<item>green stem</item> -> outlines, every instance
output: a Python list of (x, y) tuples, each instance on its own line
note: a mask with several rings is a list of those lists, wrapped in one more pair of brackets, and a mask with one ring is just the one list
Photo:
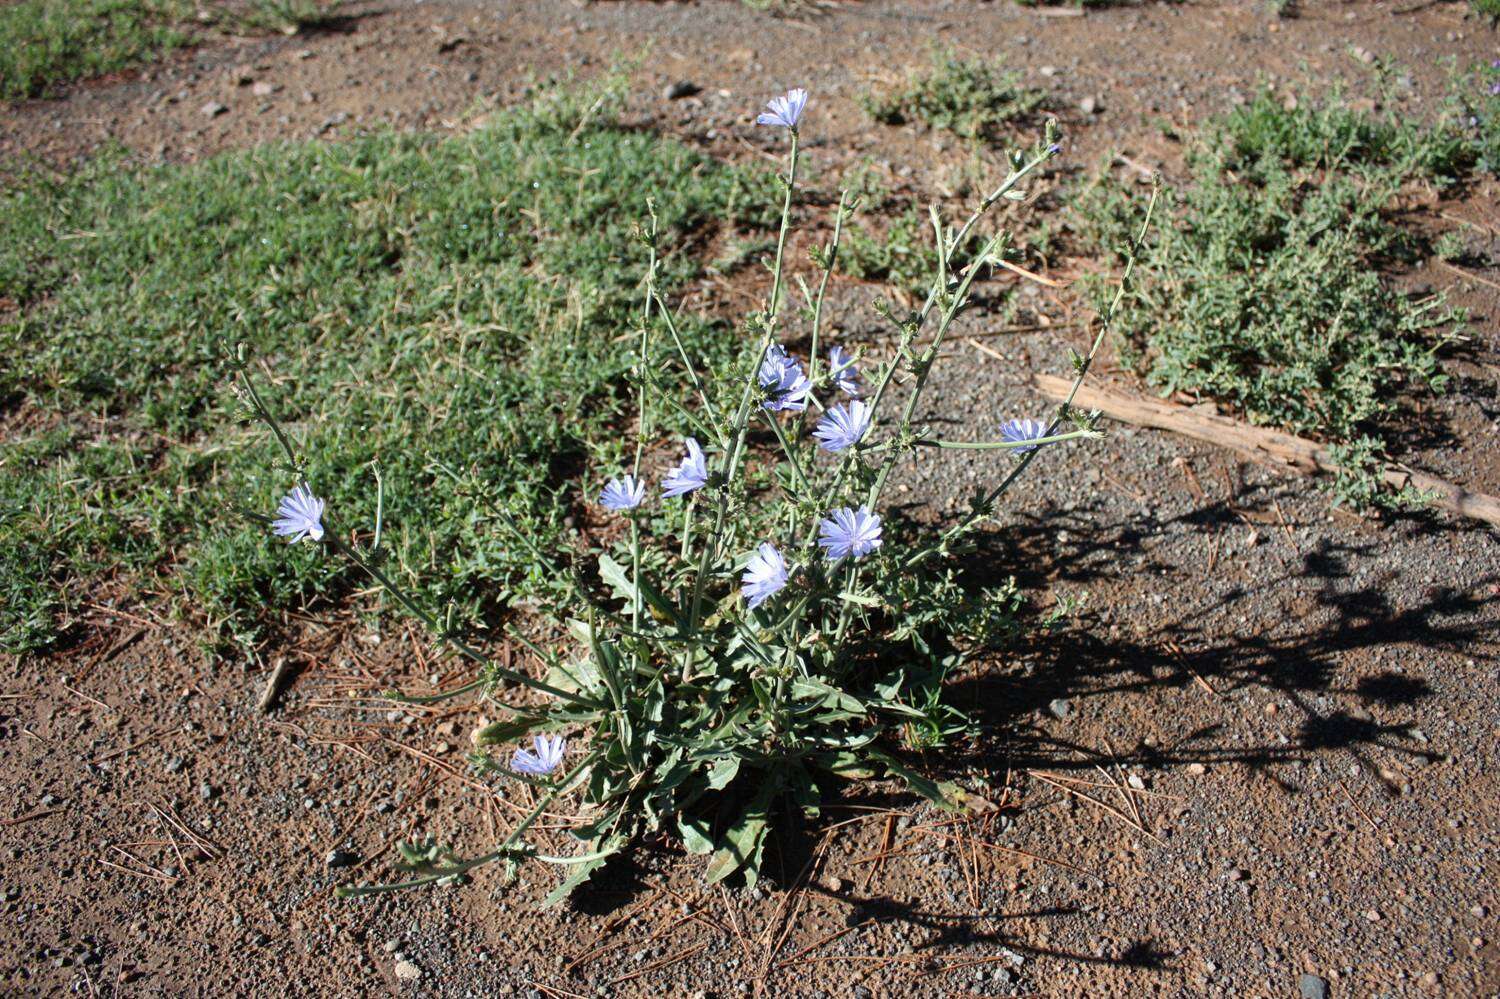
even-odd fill
[(595, 749), (582, 762), (555, 784), (548, 791), (496, 849), (482, 856), (458, 862), (420, 878), (400, 883), (341, 887), (335, 892), (342, 899), (391, 892), (433, 884), (466, 873), (471, 870), (503, 858), (510, 854), (515, 843), (537, 820), (562, 791), (599, 758), (601, 750)]
[[(734, 478), (749, 433), (751, 409), (758, 384), (758, 373), (765, 354), (774, 340), (783, 275), (783, 264), (796, 180), (799, 148), (797, 129), (792, 129), (786, 185), (773, 277), (773, 285), (762, 337), (749, 368), (742, 393), (731, 428), (734, 436), (726, 450), (721, 472), (722, 488), (727, 491)], [(700, 618), (703, 592), (712, 558), (725, 546), (724, 525), (729, 504), (726, 497), (719, 505), (711, 538), (707, 539), (696, 572), (688, 623), (690, 632), (695, 632)], [(685, 672), (690, 670), (691, 662), (684, 665)]]
[(794, 474), (794, 478), (801, 490), (810, 490), (810, 485), (798, 459), (791, 446), (775, 413), (768, 410), (761, 410), (773, 430)]
[[(1116, 318), (1150, 225), (1159, 196), (1159, 189), (1154, 187), (1142, 225), (1127, 252), (1126, 263), (1119, 286), (1100, 322), (1100, 327), (1087, 354), (1077, 362), (1075, 379), (1064, 401), (1059, 406), (1049, 428), (1049, 434), (1068, 414), (1084, 379)], [(903, 564), (908, 569), (913, 568), (932, 555), (944, 549), (952, 540), (965, 532), (990, 512), (994, 504), (1010, 487), (1038, 455), (1039, 451), (1029, 451), (1023, 455), (1015, 467), (996, 487), (983, 497), (963, 519), (943, 533), (937, 542), (918, 551)]]
[(811, 327), (811, 341), (808, 376), (811, 383), (817, 385), (817, 371), (819, 360), (819, 351), (821, 324), (826, 293), (830, 279), (835, 267), (846, 209), (848, 190), (842, 190), (836, 214), (834, 230), (825, 267), (816, 296)]
[(1095, 438), (1102, 436), (1100, 432), (1095, 430), (1074, 430), (1066, 433), (1018, 441), (975, 442), (955, 441), (936, 439), (918, 439), (913, 441), (913, 445), (946, 449), (970, 449), (977, 450), (1000, 449), (1026, 449), (1084, 437)]
[(576, 693), (563, 690), (514, 670), (500, 666), (462, 641), (449, 629), (442, 626), (431, 612), (422, 607), (379, 568), (365, 559), (339, 537), (336, 531), (329, 529), (325, 536), (331, 547), (364, 571), (411, 613), (420, 619), (440, 638), (461, 654), (480, 665), (493, 674), (564, 700), (591, 708), (601, 707), (597, 703)]

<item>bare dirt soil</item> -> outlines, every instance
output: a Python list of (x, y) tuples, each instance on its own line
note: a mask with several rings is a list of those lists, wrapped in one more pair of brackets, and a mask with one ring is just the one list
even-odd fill
[[(100, 585), (77, 645), (50, 658), (0, 661), (0, 772), (10, 800), (0, 806), (0, 987), (11, 994), (550, 996), (1379, 996), (1500, 994), (1497, 722), (1500, 553), (1493, 530), (1435, 515), (1371, 521), (1333, 510), (1318, 488), (1161, 433), (1117, 428), (1106, 441), (1047, 454), (972, 566), (1038, 594), (1088, 598), (1068, 623), (972, 668), (954, 692), (996, 735), (930, 766), (989, 779), (995, 810), (954, 822), (881, 785), (854, 788), (813, 825), (781, 832), (760, 889), (705, 889), (699, 859), (650, 843), (559, 910), (538, 909), (554, 875), (531, 868), (509, 889), (489, 870), (466, 887), (339, 901), (335, 885), (391, 877), (394, 840), (429, 834), (466, 852), (484, 850), (529, 802), (471, 777), (462, 762), (479, 707), (395, 708), (379, 692), (455, 681), (420, 634), (330, 608), (265, 656), (289, 660), (297, 674), (273, 711), (257, 708), (267, 671), (199, 656), (193, 629), (114, 583)], [(775, 138), (750, 124), (761, 101), (792, 84), (811, 88), (811, 167), (820, 184), (867, 156), (899, 190), (941, 193), (971, 160), (967, 150), (924, 131), (873, 127), (852, 102), (859, 90), (924, 62), (931, 42), (1006, 60), (1057, 96), (1075, 169), (1095, 170), (1108, 149), (1169, 171), (1179, 155), (1152, 122), (1188, 124), (1249, 95), (1260, 80), (1296, 94), (1363, 77), (1350, 46), (1397, 61), (1415, 76), (1414, 115), (1442, 94), (1443, 60), (1500, 56), (1496, 34), (1456, 3), (1312, 3), (1284, 21), (1258, 2), (1036, 11), (1003, 3), (844, 3), (805, 19), (775, 19), (736, 3), (356, 3), (340, 29), (303, 37), (231, 41), (49, 101), (0, 108), (0, 151), (61, 165), (115, 142), (144, 159), (192, 159), (250, 144), (379, 128), (460, 129), (521, 96), (531, 78), (594, 70), (649, 43), (632, 112), (728, 158), (771, 156)], [(1081, 304), (1067, 293), (1029, 289), (1024, 319), (1047, 330), (1000, 335), (977, 313), (935, 375), (930, 418), (995, 421), (1037, 409), (1029, 374), (1065, 368), (1064, 346), (1084, 343)], [(1448, 359), (1456, 390), (1429, 407), (1413, 465), (1498, 493), (1496, 271), (1464, 279), (1435, 265), (1406, 279), (1448, 288), (1475, 313), (1470, 342)], [(919, 517), (950, 514), (987, 469), (945, 452), (898, 485)], [(881, 334), (867, 286), (840, 281), (836, 323), (846, 341)], [(1494, 228), (1495, 190), (1480, 184), (1440, 209)], [(739, 289), (708, 283), (688, 293), (732, 307)], [(1098, 264), (1061, 257), (1050, 273), (1070, 279)], [(698, 92), (667, 102), (662, 89), (682, 79)]]

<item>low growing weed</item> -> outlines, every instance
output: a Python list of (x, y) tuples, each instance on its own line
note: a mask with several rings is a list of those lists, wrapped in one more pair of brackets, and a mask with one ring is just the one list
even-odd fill
[[(1381, 496), (1369, 474), (1371, 456), (1381, 450), (1405, 389), (1443, 389), (1438, 352), (1466, 318), (1437, 295), (1416, 299), (1399, 292), (1381, 273), (1390, 262), (1411, 258), (1421, 249), (1412, 235), (1387, 217), (1392, 198), (1405, 183), (1449, 183), (1468, 162), (1467, 146), (1449, 130), (1376, 117), (1334, 104), (1287, 109), (1268, 91), (1249, 104), (1210, 122), (1189, 152), (1187, 180), (1164, 193), (1169, 223), (1159, 228), (1142, 256), (1144, 278), (1128, 294), (1120, 318), (1122, 353), (1162, 392), (1184, 391), (1226, 401), (1255, 423), (1280, 427), (1328, 442), (1362, 459), (1355, 475), (1334, 482), (1335, 497), (1360, 507)], [(1106, 180), (1082, 197), (1078, 209), (1093, 240), (1105, 251), (1124, 245), (1140, 217), (1121, 187)]]
[(0, 99), (13, 100), (46, 96), (62, 84), (103, 75), (160, 59), (170, 51), (191, 45), (212, 31), (295, 33), (335, 22), (342, 0), (226, 0), (196, 4), (182, 0), (19, 0), (13, 3), (0, 3)]
[(22, 0), (0, 6), (0, 98), (11, 100), (43, 96), (56, 83), (101, 75), (144, 62), (191, 41), (187, 24), (193, 13), (193, 5), (185, 0)]
[(1045, 92), (1022, 85), (1020, 73), (1004, 69), (998, 63), (981, 59), (962, 59), (950, 50), (934, 51), (929, 69), (912, 75), (904, 84), (885, 92), (866, 92), (858, 100), (876, 122), (893, 125), (919, 121), (934, 129), (944, 129), (968, 140), (997, 141), (1005, 127), (1028, 119), (1047, 104)]

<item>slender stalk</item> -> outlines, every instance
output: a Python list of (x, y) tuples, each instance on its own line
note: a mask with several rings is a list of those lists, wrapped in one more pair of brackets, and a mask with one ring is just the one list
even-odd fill
[(659, 292), (653, 291), (652, 293), (656, 300), (658, 312), (662, 316), (694, 390), (697, 394), (706, 413), (712, 410), (703, 387), (702, 380), (695, 366), (689, 358), (672, 315), (661, 298)]
[[(750, 424), (750, 412), (758, 382), (759, 369), (767, 351), (774, 340), (782, 284), (785, 247), (789, 230), (798, 163), (799, 137), (796, 129), (792, 128), (785, 191), (773, 276), (773, 284), (761, 341), (747, 373), (743, 390), (731, 428), (734, 437), (725, 452), (721, 473), (724, 490), (732, 482), (747, 440)], [(688, 622), (690, 632), (696, 631), (700, 618), (703, 595), (711, 560), (725, 544), (724, 526), (729, 505), (727, 501), (719, 504), (711, 539), (707, 539), (696, 572)], [(685, 665), (685, 672), (690, 669), (690, 663)]]
[[(1160, 191), (1154, 187), (1142, 225), (1128, 250), (1126, 262), (1118, 288), (1101, 320), (1099, 329), (1087, 354), (1076, 361), (1076, 375), (1067, 397), (1059, 405), (1048, 430), (1049, 435), (1067, 417), (1077, 393), (1108, 333), (1112, 329), (1154, 214)], [(1038, 455), (1039, 451), (1029, 451), (1023, 455), (1008, 475), (976, 504), (969, 514), (942, 534), (937, 542), (918, 551), (903, 564), (907, 569), (914, 568), (927, 558), (940, 551), (984, 517), (989, 515), (994, 503), (1005, 493)]]
[(783, 263), (785, 247), (790, 225), (790, 212), (795, 186), (799, 147), (799, 134), (797, 128), (791, 128), (790, 135), (789, 168), (786, 180), (786, 187), (773, 276), (773, 283), (768, 310), (770, 324), (774, 327), (780, 308), (780, 297), (783, 280)]
[(538, 799), (537, 803), (495, 850), (481, 856), (456, 862), (420, 878), (401, 883), (341, 887), (335, 892), (339, 897), (348, 898), (396, 891), (438, 883), (445, 879), (452, 878), (510, 855), (516, 842), (531, 827), (562, 791), (599, 758), (603, 750), (596, 749)]
[[(655, 284), (657, 269), (657, 217), (649, 198), (647, 203), (650, 220), (648, 268), (644, 298), (637, 362), (638, 392), (638, 425), (637, 440), (632, 474), (638, 482), (644, 449), (650, 430), (648, 395), (649, 335), (652, 309), (655, 299)], [(640, 628), (640, 615), (644, 599), (640, 593), (641, 553), (639, 530), (639, 518), (632, 513), (630, 520), (630, 543), (632, 562), (632, 584), (635, 588), (631, 606), (631, 628), (637, 632)]]
[(791, 446), (779, 421), (773, 412), (766, 410), (761, 410), (770, 425), (792, 469), (794, 478), (801, 489), (810, 491), (810, 483), (796, 455)]
[(977, 450), (1000, 449), (1026, 449), (1079, 438), (1097, 438), (1103, 435), (1097, 430), (1077, 430), (1060, 434), (1017, 441), (977, 442), (953, 441), (923, 438), (912, 441), (913, 445), (945, 449), (972, 449)]
[(525, 674), (499, 665), (461, 640), (449, 629), (443, 626), (432, 613), (418, 603), (400, 587), (378, 566), (368, 561), (340, 538), (335, 530), (329, 529), (325, 536), (331, 547), (369, 575), (407, 610), (426, 624), (440, 638), (461, 654), (498, 676), (570, 702), (593, 708), (600, 707), (595, 701), (535, 679)]
[(836, 211), (833, 235), (830, 243), (826, 264), (815, 299), (811, 328), (811, 340), (808, 377), (813, 384), (817, 385), (821, 323), (827, 289), (836, 263), (846, 211), (848, 191), (842, 190), (840, 196), (840, 200)]

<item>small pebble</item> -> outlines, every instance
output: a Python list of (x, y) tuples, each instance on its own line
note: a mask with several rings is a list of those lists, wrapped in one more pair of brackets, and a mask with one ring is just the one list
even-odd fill
[(329, 852), (326, 857), (326, 866), (330, 869), (334, 869), (352, 866), (358, 863), (360, 859), (359, 855), (350, 851), (336, 850)]
[(1327, 999), (1328, 995), (1329, 984), (1327, 980), (1319, 976), (1311, 974), (1302, 974), (1299, 979), (1299, 991), (1302, 999)]

